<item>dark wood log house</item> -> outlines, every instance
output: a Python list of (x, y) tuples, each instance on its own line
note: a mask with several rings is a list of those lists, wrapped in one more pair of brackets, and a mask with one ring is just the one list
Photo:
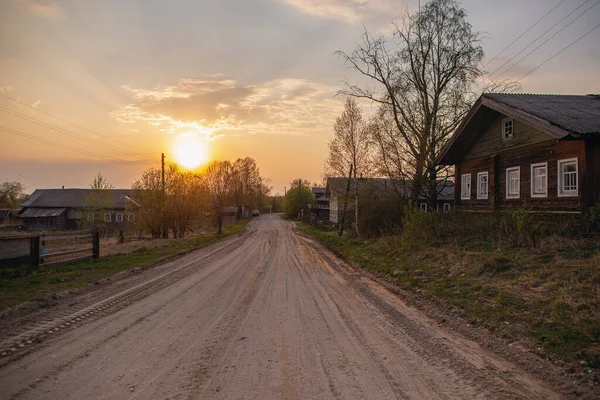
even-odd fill
[(532, 210), (546, 213), (581, 214), (600, 201), (600, 96), (595, 95), (482, 94), (446, 145), (437, 161), (438, 165), (455, 165), (455, 202), (459, 209), (471, 211), (484, 211), (507, 210), (527, 202)]

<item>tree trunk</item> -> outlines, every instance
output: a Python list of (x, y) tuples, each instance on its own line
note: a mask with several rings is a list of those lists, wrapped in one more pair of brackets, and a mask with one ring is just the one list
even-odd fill
[(342, 213), (341, 220), (338, 224), (338, 236), (342, 236), (343, 234), (345, 219), (345, 215), (347, 211), (348, 200), (349, 196), (350, 184), (352, 177), (353, 166), (351, 164), (348, 178), (347, 182), (347, 186), (345, 195), (343, 209)]

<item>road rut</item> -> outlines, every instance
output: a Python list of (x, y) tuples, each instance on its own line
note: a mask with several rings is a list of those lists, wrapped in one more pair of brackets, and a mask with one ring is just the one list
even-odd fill
[(251, 233), (230, 240), (219, 256), (187, 255), (186, 262), (197, 257), (198, 261), (185, 267), (190, 270), (125, 307), (91, 320), (52, 338), (42, 347), (0, 368), (0, 397), (31, 399), (55, 398), (148, 399), (351, 399), (537, 399), (560, 398), (560, 394), (518, 367), (454, 332), (445, 329), (380, 286), (335, 257), (313, 240), (293, 233), (292, 224), (272, 215), (264, 215), (251, 222)]

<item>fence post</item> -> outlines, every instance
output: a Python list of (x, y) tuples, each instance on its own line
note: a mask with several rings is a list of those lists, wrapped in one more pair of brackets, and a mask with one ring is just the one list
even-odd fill
[(92, 257), (94, 259), (98, 259), (100, 254), (100, 247), (99, 240), (100, 236), (98, 228), (92, 232), (92, 240), (93, 244)]
[(31, 237), (30, 242), (30, 254), (31, 264), (34, 266), (39, 266), (40, 264), (40, 236), (34, 236), (36, 237)]

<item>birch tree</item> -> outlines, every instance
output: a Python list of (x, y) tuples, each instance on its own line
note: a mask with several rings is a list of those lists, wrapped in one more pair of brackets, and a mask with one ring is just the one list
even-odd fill
[(480, 33), (474, 31), (466, 18), (466, 11), (454, 0), (431, 0), (415, 13), (404, 17), (399, 24), (394, 24), (394, 40), (390, 43), (383, 37), (375, 37), (365, 31), (362, 41), (352, 53), (336, 52), (350, 68), (369, 78), (370, 82), (368, 86), (346, 83), (346, 88), (339, 93), (359, 98), (364, 98), (378, 103), (391, 118), (395, 133), (403, 146), (402, 150), (409, 158), (402, 169), (412, 177), (411, 197), (416, 201), (420, 192), (425, 194), (432, 206), (437, 198), (437, 180), (441, 167), (435, 165), (435, 161), (445, 143), (456, 129), (468, 110), (472, 100), (469, 89), (478, 77), (483, 74), (480, 64), (484, 56)]
[[(371, 143), (361, 111), (355, 99), (349, 96), (346, 100), (344, 110), (341, 116), (337, 118), (334, 127), (334, 137), (329, 143), (329, 155), (327, 159), (325, 167), (326, 175), (333, 176), (346, 176), (348, 170), (351, 169), (351, 174), (347, 177), (354, 182), (352, 193), (354, 200), (355, 226), (356, 235), (360, 235), (359, 226), (359, 186), (358, 181), (359, 177), (368, 176), (372, 172)], [(346, 196), (345, 203), (348, 203), (348, 196)]]

